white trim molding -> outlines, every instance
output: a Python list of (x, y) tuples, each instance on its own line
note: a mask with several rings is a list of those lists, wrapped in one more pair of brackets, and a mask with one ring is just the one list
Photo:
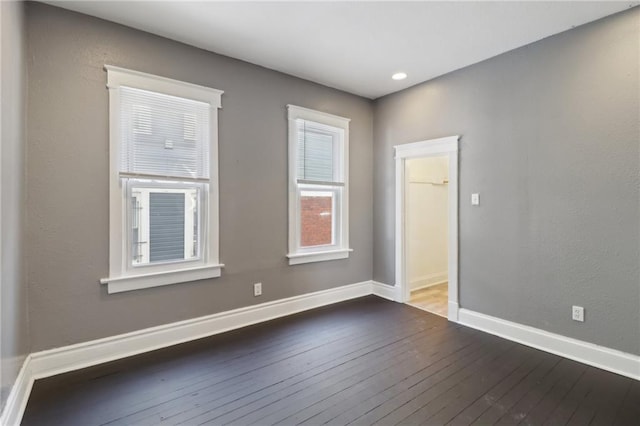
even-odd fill
[(342, 128), (348, 125), (351, 119), (324, 112), (289, 104), (287, 106), (287, 115), (289, 120), (303, 119), (322, 123), (333, 127)]
[(399, 291), (398, 287), (374, 281), (372, 281), (372, 294), (389, 300), (398, 302), (401, 300)]
[(221, 276), (221, 269), (225, 266), (222, 264), (217, 265), (209, 265), (195, 268), (175, 270), (164, 272), (118, 277), (119, 278), (105, 278), (100, 280), (100, 284), (108, 284), (108, 293), (110, 294), (141, 289), (166, 285), (183, 282), (190, 282), (198, 280), (213, 278)]
[(457, 321), (458, 315), (457, 309), (453, 310), (450, 307), (458, 305), (458, 165), (459, 135), (398, 145), (395, 146), (395, 223), (395, 280), (398, 287), (400, 302), (407, 302), (410, 297), (410, 286), (406, 274), (406, 221), (405, 212), (406, 194), (405, 190), (406, 182), (406, 160), (414, 158), (421, 158), (433, 156), (447, 156), (449, 160), (448, 211), (448, 296), (449, 305), (448, 320)]
[(459, 304), (457, 301), (453, 301), (449, 300), (448, 303), (448, 313), (447, 317), (450, 321), (457, 322), (459, 321), (459, 311), (460, 309)]
[(395, 152), (395, 158), (417, 158), (429, 156), (436, 154), (440, 154), (458, 151), (458, 143), (460, 136), (458, 135), (404, 144), (394, 146)]
[(309, 252), (304, 252), (292, 254), (287, 254), (287, 258), (289, 259), (289, 265), (294, 265), (315, 262), (331, 260), (345, 259), (349, 257), (349, 253), (354, 250), (349, 248), (347, 249), (343, 249), (327, 251)]
[(31, 355), (28, 355), (25, 359), (17, 377), (12, 387), (1, 415), (0, 418), (0, 425), (5, 426), (16, 426), (20, 425), (33, 384), (35, 380), (32, 375), (30, 369), (30, 361)]
[(466, 326), (492, 334), (497, 336), (589, 365), (634, 379), (640, 380), (640, 356), (631, 354), (580, 340), (567, 337), (532, 327), (461, 308), (459, 312), (459, 323)]
[(114, 89), (122, 85), (126, 85), (149, 91), (160, 92), (179, 97), (187, 98), (198, 101), (208, 103), (214, 108), (221, 108), (221, 98), (224, 91), (208, 87), (185, 82), (138, 71), (123, 68), (111, 65), (105, 65), (104, 69), (108, 71), (108, 77), (107, 88)]

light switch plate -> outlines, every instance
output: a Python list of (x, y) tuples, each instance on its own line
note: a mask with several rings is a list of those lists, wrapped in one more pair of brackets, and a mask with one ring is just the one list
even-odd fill
[(478, 193), (474, 193), (472, 194), (471, 195), (471, 204), (476, 206), (480, 204), (479, 194)]

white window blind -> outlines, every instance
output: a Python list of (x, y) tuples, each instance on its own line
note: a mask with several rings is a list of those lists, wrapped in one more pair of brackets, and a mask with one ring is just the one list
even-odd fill
[(120, 172), (121, 176), (129, 176), (142, 175), (168, 178), (209, 179), (209, 124), (210, 105), (203, 102), (122, 86), (120, 90), (120, 121), (121, 139)]
[(339, 144), (339, 136), (338, 129), (333, 128), (305, 120), (299, 119), (296, 122), (298, 140), (297, 141), (297, 175), (299, 181), (323, 183), (341, 183), (342, 179), (339, 172), (339, 147), (335, 145)]

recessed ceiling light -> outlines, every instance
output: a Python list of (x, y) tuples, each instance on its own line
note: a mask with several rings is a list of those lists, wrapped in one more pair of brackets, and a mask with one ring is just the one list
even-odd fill
[(392, 77), (393, 80), (402, 80), (406, 78), (407, 76), (407, 74), (403, 72), (399, 72), (392, 75)]

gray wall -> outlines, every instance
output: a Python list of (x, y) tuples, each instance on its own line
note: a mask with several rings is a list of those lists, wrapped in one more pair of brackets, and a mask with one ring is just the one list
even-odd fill
[(24, 274), (22, 250), (24, 202), (24, 133), (25, 121), (24, 106), (25, 84), (25, 44), (23, 4), (3, 1), (0, 5), (1, 77), (0, 83), (1, 151), (1, 210), (0, 231), (1, 235), (0, 296), (0, 369), (0, 407), (4, 407), (6, 399), (26, 355), (29, 351), (27, 321), (27, 292), (24, 283)]
[[(372, 101), (105, 21), (40, 4), (29, 3), (27, 24), (29, 65), (27, 168), (28, 177), (28, 226), (26, 242), (29, 270), (31, 340), (34, 351), (80, 342), (282, 298), (371, 279), (372, 263)], [(225, 264), (222, 278), (111, 295), (97, 281), (108, 274), (108, 102), (104, 64), (111, 64), (225, 90), (219, 117), (221, 261)], [(287, 133), (286, 106), (290, 103), (351, 118), (350, 198), (350, 239), (354, 250), (349, 259), (294, 266), (287, 266)], [(253, 298), (252, 283), (263, 282), (263, 297)]]
[[(462, 135), (460, 158), (460, 297), (461, 307), (640, 355), (640, 318), (639, 231), (640, 57), (640, 9), (637, 8), (549, 38), (378, 100), (374, 107), (374, 280), (394, 284), (394, 180), (393, 145), (457, 134)], [(571, 322), (571, 304), (585, 306), (585, 323)], [(470, 206), (470, 193), (480, 192), (481, 207)]]
[[(394, 284), (394, 182), (392, 145), (454, 134), (463, 134), (461, 155), (460, 256), (461, 306), (640, 355), (639, 192), (639, 9), (629, 11), (542, 41), (376, 101), (373, 105), (368, 100), (101, 20), (32, 2), (27, 9), (28, 63), (27, 220), (26, 256), (29, 260), (28, 277), (31, 344), (34, 351), (74, 343), (369, 279)], [(222, 278), (112, 295), (97, 283), (108, 272), (108, 101), (103, 64), (113, 64), (225, 90), (220, 118), (221, 259), (226, 265)], [(354, 251), (349, 259), (290, 267), (284, 258), (287, 248), (286, 104), (290, 103), (351, 117), (351, 240)], [(13, 340), (26, 336), (23, 293), (15, 286)], [(583, 325), (569, 321), (571, 304), (585, 305), (587, 320)], [(468, 202), (471, 192), (481, 192), (482, 206), (472, 209)], [(253, 298), (251, 283), (264, 282), (264, 296)], [(28, 345), (16, 341), (14, 354), (24, 354)], [(19, 260), (12, 259), (16, 276), (20, 276)], [(19, 195), (20, 181), (11, 182), (12, 189)], [(20, 176), (21, 161), (10, 162)]]

